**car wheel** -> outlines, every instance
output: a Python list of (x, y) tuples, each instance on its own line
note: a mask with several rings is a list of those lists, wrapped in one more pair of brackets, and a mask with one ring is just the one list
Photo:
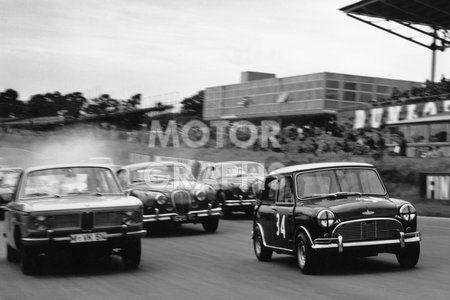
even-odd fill
[(36, 274), (37, 270), (36, 261), (37, 256), (33, 248), (22, 246), (21, 253), (20, 251), (21, 256), (20, 260), (21, 270), (24, 275), (32, 275)]
[(141, 257), (141, 239), (132, 239), (125, 244), (122, 249), (122, 262), (125, 267), (129, 269), (134, 269), (138, 267), (140, 263)]
[(256, 256), (259, 261), (270, 261), (272, 257), (273, 251), (270, 249), (264, 246), (262, 235), (259, 229), (257, 228), (256, 227), (253, 239), (253, 241), (254, 251)]
[(303, 232), (297, 237), (296, 246), (296, 251), (297, 263), (302, 273), (307, 274), (314, 274), (316, 271), (318, 262), (317, 253), (312, 249), (310, 240), (308, 238)]
[(212, 218), (208, 218), (201, 222), (204, 229), (207, 233), (212, 233), (216, 232), (219, 224), (219, 218), (217, 217), (210, 217)]
[(7, 251), (7, 261), (9, 262), (13, 262), (15, 263), (20, 261), (20, 253), (15, 249), (8, 244), (6, 245)]
[(398, 261), (401, 266), (406, 268), (410, 268), (414, 267), (417, 263), (419, 259), (420, 253), (420, 243), (412, 243), (404, 245), (406, 247), (402, 249), (397, 252), (396, 255)]

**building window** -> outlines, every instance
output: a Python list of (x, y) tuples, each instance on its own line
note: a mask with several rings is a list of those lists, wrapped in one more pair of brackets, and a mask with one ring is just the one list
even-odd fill
[(447, 124), (443, 123), (444, 124), (431, 124), (430, 127), (430, 142), (447, 142), (447, 134), (448, 136), (447, 129)]
[(355, 101), (356, 99), (356, 94), (355, 92), (351, 92), (345, 91), (343, 96), (343, 100), (350, 101)]
[(325, 98), (327, 99), (331, 99), (338, 100), (339, 96), (339, 92), (338, 90), (326, 89), (326, 93)]
[(356, 90), (356, 83), (350, 82), (344, 82), (344, 89), (349, 90)]
[(377, 87), (377, 93), (389, 94), (390, 92), (390, 88), (389, 86), (379, 85)]
[(369, 84), (360, 84), (360, 90), (366, 92), (373, 92), (373, 85)]
[(410, 142), (417, 142), (415, 143), (425, 142), (427, 139), (426, 126), (424, 125), (414, 125), (410, 127)]
[(362, 102), (372, 102), (374, 99), (373, 95), (370, 93), (360, 93), (360, 97), (359, 101)]
[(326, 87), (329, 88), (333, 88), (338, 89), (339, 87), (339, 81), (330, 80), (326, 80)]

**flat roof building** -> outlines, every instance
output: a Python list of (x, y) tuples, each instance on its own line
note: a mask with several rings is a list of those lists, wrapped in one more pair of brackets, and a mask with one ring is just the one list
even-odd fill
[(384, 100), (390, 97), (395, 89), (401, 91), (410, 90), (414, 87), (419, 87), (424, 84), (418, 82), (363, 76), (325, 72), (281, 78), (276, 78), (275, 73), (241, 72), (241, 83), (206, 88), (203, 112), (203, 119), (208, 120), (259, 119), (265, 118), (286, 119), (291, 121), (301, 116), (305, 118), (320, 117), (327, 115), (336, 115), (339, 110), (359, 107), (365, 103), (369, 106), (374, 102)]

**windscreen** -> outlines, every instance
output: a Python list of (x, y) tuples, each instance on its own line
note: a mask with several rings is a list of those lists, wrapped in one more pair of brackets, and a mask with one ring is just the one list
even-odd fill
[(90, 167), (73, 167), (71, 168), (57, 168), (41, 170), (30, 172), (26, 178), (26, 182), (21, 191), (21, 198), (29, 198), (51, 196), (61, 196), (89, 194), (118, 193), (122, 192), (116, 181), (112, 172), (108, 168)]
[(348, 169), (319, 170), (311, 172), (301, 173), (296, 176), (296, 184), (297, 196), (301, 198), (312, 195), (319, 194), (326, 194), (342, 192), (358, 192), (363, 194), (380, 195), (385, 195), (386, 191), (376, 171), (372, 169), (346, 168)]
[(219, 178), (228, 178), (242, 176), (264, 176), (264, 166), (258, 163), (236, 162), (237, 163), (231, 163), (223, 164), (219, 167), (215, 169)]
[(130, 183), (148, 182), (149, 183), (159, 183), (168, 181), (189, 180), (195, 180), (189, 168), (183, 165), (172, 165), (154, 164), (156, 165), (147, 166), (143, 168), (130, 171)]

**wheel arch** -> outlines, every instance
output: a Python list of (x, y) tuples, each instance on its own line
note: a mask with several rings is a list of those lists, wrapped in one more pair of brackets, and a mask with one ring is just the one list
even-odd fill
[(315, 245), (314, 244), (312, 237), (307, 228), (303, 226), (300, 226), (296, 229), (295, 236), (297, 242), (297, 237), (302, 233), (304, 233), (308, 238), (311, 244), (311, 245)]

